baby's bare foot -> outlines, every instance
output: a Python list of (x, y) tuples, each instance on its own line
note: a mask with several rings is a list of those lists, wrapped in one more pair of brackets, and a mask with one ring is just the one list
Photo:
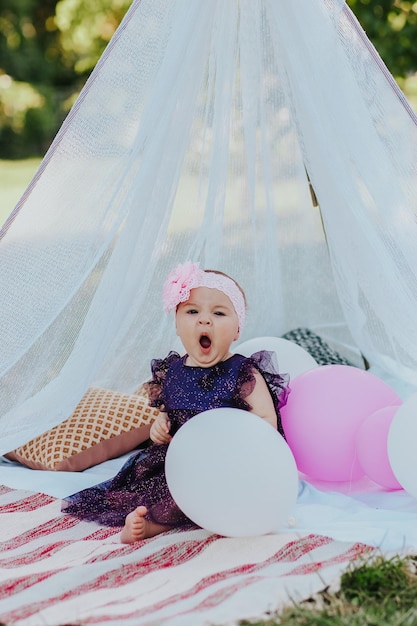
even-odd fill
[(144, 518), (147, 512), (146, 507), (140, 506), (126, 516), (125, 520), (125, 524), (120, 537), (122, 543), (131, 543), (146, 538), (146, 528), (147, 522)]
[(160, 525), (145, 519), (145, 515), (147, 514), (147, 510), (145, 506), (140, 506), (126, 516), (124, 528), (121, 532), (120, 538), (122, 543), (131, 543), (151, 537), (161, 533), (169, 529), (169, 527), (167, 526)]

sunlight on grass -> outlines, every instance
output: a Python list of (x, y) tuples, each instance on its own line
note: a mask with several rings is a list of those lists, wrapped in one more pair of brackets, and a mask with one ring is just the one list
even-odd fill
[(40, 164), (41, 158), (32, 158), (18, 161), (0, 160), (0, 225), (3, 224), (13, 209), (28, 185)]

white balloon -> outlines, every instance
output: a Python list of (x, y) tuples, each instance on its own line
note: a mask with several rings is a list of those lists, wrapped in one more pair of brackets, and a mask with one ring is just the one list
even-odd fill
[(393, 418), (389, 429), (387, 445), (388, 449), (388, 456), (392, 471), (400, 484), (410, 495), (417, 497), (417, 456), (416, 452), (417, 430), (417, 392), (405, 400), (396, 412)]
[(312, 369), (319, 366), (318, 364), (308, 351), (297, 344), (284, 338), (272, 337), (257, 337), (249, 340), (237, 345), (234, 349), (235, 352), (245, 356), (249, 356), (261, 350), (268, 350), (276, 353), (280, 373), (289, 373), (291, 380), (301, 373)]
[(230, 408), (220, 408), (206, 411), (195, 416), (180, 428), (169, 445), (165, 463), (167, 484), (174, 500), (182, 511), (198, 526), (223, 536), (254, 536), (277, 532), (287, 525), (289, 515), (296, 502), (298, 491), (298, 472), (292, 452), (282, 436), (269, 424), (259, 417), (247, 411)]

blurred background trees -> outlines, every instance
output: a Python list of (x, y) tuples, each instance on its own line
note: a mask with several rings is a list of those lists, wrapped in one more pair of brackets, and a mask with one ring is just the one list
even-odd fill
[[(0, 11), (0, 159), (15, 159), (43, 155), (75, 100), (80, 90), (131, 3), (131, 0), (1, 0)], [(349, 4), (392, 73), (403, 89), (412, 91), (416, 83), (417, 57), (417, 1), (405, 0), (346, 0)]]
[(417, 31), (417, 2), (406, 0), (349, 0), (347, 2), (393, 75), (397, 78), (404, 78), (417, 71), (417, 49), (416, 45)]
[(43, 155), (75, 100), (81, 88), (113, 34), (132, 0), (29, 0), (1, 0), (0, 11), (0, 158), (19, 158)]

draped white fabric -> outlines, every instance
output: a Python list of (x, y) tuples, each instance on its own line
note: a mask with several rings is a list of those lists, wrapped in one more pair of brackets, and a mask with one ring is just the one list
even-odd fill
[[(140, 0), (135, 0), (62, 127), (25, 194), (0, 232), (0, 383), (1, 453), (6, 452), (65, 419), (91, 384), (131, 392), (150, 375), (150, 358), (163, 356), (177, 345), (173, 320), (162, 312), (160, 293), (165, 274), (175, 264), (190, 259), (231, 274), (245, 289), (249, 302), (248, 321), (241, 339), (280, 334), (300, 326), (311, 328), (347, 356), (357, 360), (361, 351), (372, 364), (417, 385), (417, 280), (416, 164), (417, 130), (415, 116), (346, 4), (339, 0)], [(312, 205), (306, 170), (314, 186), (321, 207)]]

